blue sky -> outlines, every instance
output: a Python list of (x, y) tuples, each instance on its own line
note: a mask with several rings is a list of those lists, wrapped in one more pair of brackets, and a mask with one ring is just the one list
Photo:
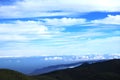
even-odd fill
[(58, 55), (77, 55), (96, 54), (120, 54), (120, 4), (119, 6), (120, 0), (102, 0), (104, 1), (98, 0), (71, 0), (67, 1), (63, 0), (0, 0), (0, 55), (1, 57), (8, 56), (14, 56), (12, 57), (21, 56), (46, 56), (53, 55), (51, 56)]

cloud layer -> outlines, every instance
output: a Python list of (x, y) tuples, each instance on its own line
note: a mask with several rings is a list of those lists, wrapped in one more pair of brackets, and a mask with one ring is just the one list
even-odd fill
[[(6, 2), (0, 2), (0, 56), (37, 56), (58, 55), (76, 55), (97, 54), (119, 54), (120, 52), (120, 48), (119, 50), (120, 44), (120, 4), (119, 6), (120, 0), (106, 0), (102, 1), (98, 0), (75, 0), (77, 1), (71, 0), (67, 1), (63, 0), (15, 0), (6, 0)], [(100, 13), (98, 16), (97, 12), (101, 12), (106, 13), (105, 17), (101, 17)], [(88, 14), (93, 12), (94, 14), (93, 16), (89, 16)], [(93, 17), (96, 19), (91, 19), (91, 17)], [(82, 17), (82, 15), (86, 16), (87, 17)], [(109, 13), (113, 13), (114, 14), (109, 14)]]
[(57, 16), (68, 16), (73, 15), (75, 16), (77, 14), (82, 14), (86, 12), (97, 12), (95, 11), (101, 12), (105, 12), (103, 11), (110, 12), (119, 12), (120, 10), (120, 4), (119, 6), (120, 1), (118, 0), (106, 0), (102, 1), (98, 0), (83, 0), (85, 1), (81, 0), (75, 0), (77, 1), (71, 0), (67, 1), (63, 0), (35, 0), (37, 1), (33, 0), (20, 0), (16, 1), (14, 4), (8, 5), (4, 5), (0, 6), (0, 14), (1, 12), (0, 17), (3, 18), (16, 18), (33, 17), (40, 17)]
[[(103, 19), (87, 21), (86, 19), (82, 18), (63, 18), (57, 19), (59, 18), (54, 18), (50, 19), (46, 18), (41, 19), (41, 18), (36, 21), (32, 20), (24, 21), (18, 20), (12, 21), (8, 23), (0, 23), (0, 41), (2, 45), (0, 51), (0, 56), (12, 56), (10, 55), (19, 56), (30, 56), (57, 55), (83, 55), (92, 53), (95, 54), (105, 54), (120, 53), (119, 46), (120, 48), (120, 31), (119, 24), (120, 26), (119, 19), (119, 15), (114, 16), (112, 15), (107, 15), (109, 16)], [(72, 29), (76, 29), (74, 28), (77, 28), (77, 31)], [(111, 23), (108, 21), (112, 21)]]

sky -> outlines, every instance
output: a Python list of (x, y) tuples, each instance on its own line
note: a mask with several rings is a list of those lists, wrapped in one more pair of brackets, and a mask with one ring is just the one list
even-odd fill
[(120, 0), (67, 0), (15, 0), (0, 0), (0, 57), (11, 56), (15, 57), (22, 56), (46, 56), (67, 55), (79, 55), (98, 54), (120, 54), (120, 4), (119, 6)]

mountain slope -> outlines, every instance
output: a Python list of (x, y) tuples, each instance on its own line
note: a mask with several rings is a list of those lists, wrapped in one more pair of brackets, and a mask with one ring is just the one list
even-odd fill
[(34, 79), (33, 79), (23, 74), (16, 71), (5, 69), (0, 69), (0, 80), (36, 80)]
[(104, 60), (88, 60), (90, 61), (86, 60), (85, 61), (81, 61), (67, 64), (65, 64), (53, 65), (45, 67), (38, 69), (35, 70), (31, 73), (28, 75), (38, 75), (47, 73), (55, 71), (69, 68), (73, 68), (79, 66), (83, 63), (87, 63), (86, 62), (90, 64), (98, 62), (106, 61)]
[[(30, 74), (31, 75), (35, 75), (42, 74), (54, 71), (59, 70), (70, 68), (72, 68), (80, 65), (85, 61), (80, 61), (82, 62), (78, 62), (66, 64), (62, 64), (49, 66), (39, 69), (37, 69)], [(94, 62), (92, 61), (87, 61), (90, 62)]]
[(57, 79), (47, 76), (40, 76), (39, 78), (35, 77), (28, 76), (16, 71), (7, 69), (0, 69), (0, 80), (57, 80)]
[(102, 62), (92, 63), (93, 64), (85, 63), (80, 66), (73, 68), (72, 68), (61, 70), (56, 71), (45, 74), (33, 76), (28, 76), (23, 74), (16, 71), (5, 69), (0, 69), (0, 80), (120, 80), (120, 59), (113, 59), (115, 60), (110, 60)]
[(33, 77), (40, 78), (42, 76), (51, 77), (57, 80), (120, 80), (120, 59), (117, 59), (113, 60), (106, 61), (102, 62), (99, 62), (91, 64), (84, 63), (84, 64), (78, 67), (72, 69), (68, 69), (56, 71), (46, 74), (35, 76)]

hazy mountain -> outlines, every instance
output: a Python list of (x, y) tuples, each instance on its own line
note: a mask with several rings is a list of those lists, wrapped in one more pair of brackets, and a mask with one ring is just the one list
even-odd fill
[(71, 55), (67, 56), (40, 56), (36, 57), (38, 56), (28, 57), (12, 57), (6, 56), (8, 57), (0, 57), (0, 64), (3, 64), (1, 65), (0, 66), (0, 68), (5, 68), (10, 69), (21, 72), (25, 74), (28, 74), (32, 72), (37, 69), (40, 69), (48, 67), (48, 66), (59, 65), (64, 63), (65, 64), (69, 64), (78, 62), (83, 61), (97, 60), (112, 59), (116, 59), (120, 58), (120, 55), (118, 54), (109, 54), (99, 55), (95, 54), (97, 55), (93, 54), (95, 55), (91, 55), (75, 56), (73, 55), (69, 56)]
[(86, 63), (86, 62), (90, 64), (92, 63), (104, 61), (106, 60), (94, 60), (86, 61), (88, 60), (84, 61), (81, 61), (67, 64), (62, 64), (49, 66), (42, 68), (34, 70), (31, 74), (30, 72), (30, 75), (36, 75), (50, 72), (52, 71), (65, 69), (69, 68), (73, 68), (79, 66), (84, 63)]
[(120, 59), (113, 59), (115, 60), (111, 60), (100, 62), (90, 64), (86, 62), (84, 63), (80, 66), (74, 68), (70, 68), (61, 70), (59, 70), (45, 74), (33, 76), (27, 76), (18, 72), (12, 70), (0, 69), (0, 80), (120, 80)]
[(64, 56), (66, 55), (60, 56), (39, 56), (25, 57), (26, 56), (22, 57), (24, 56), (20, 57), (22, 56), (16, 57), (9, 56), (3, 57), (1, 55), (0, 60), (0, 64), (3, 64), (1, 65), (0, 66), (0, 68), (5, 68), (15, 70), (21, 72), (25, 74), (28, 74), (32, 72), (37, 69), (39, 69), (46, 68), (46, 67), (55, 65), (68, 64), (74, 63), (82, 61), (98, 60), (111, 59), (119, 59), (120, 57), (120, 55), (118, 54), (103, 54), (105, 55), (101, 54), (102, 55), (92, 54), (94, 55), (90, 54), (92, 55), (70, 55), (66, 56), (68, 55)]
[(114, 60), (111, 60), (103, 62), (99, 62), (91, 64), (84, 63), (84, 64), (80, 66), (75, 68), (71, 68), (63, 70), (56, 71), (46, 74), (35, 76), (36, 78), (40, 78), (42, 76), (47, 77), (51, 77), (56, 79), (57, 80), (120, 80), (120, 59), (116, 60), (118, 59)]

